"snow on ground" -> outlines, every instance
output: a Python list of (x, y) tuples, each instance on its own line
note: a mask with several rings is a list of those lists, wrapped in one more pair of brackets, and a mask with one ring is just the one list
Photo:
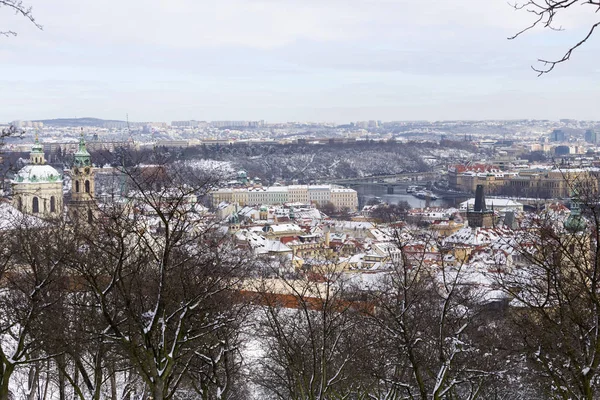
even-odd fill
[(224, 180), (230, 179), (235, 176), (235, 170), (231, 162), (227, 161), (221, 161), (206, 159), (199, 160), (195, 160), (186, 162), (186, 165), (201, 173), (206, 173)]

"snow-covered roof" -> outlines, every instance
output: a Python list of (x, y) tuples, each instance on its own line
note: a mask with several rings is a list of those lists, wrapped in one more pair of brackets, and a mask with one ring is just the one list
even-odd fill
[(476, 246), (494, 243), (501, 240), (508, 241), (513, 232), (503, 228), (475, 228), (467, 227), (461, 229), (444, 240), (444, 243), (462, 244), (467, 245)]
[(11, 205), (7, 203), (0, 203), (0, 231), (11, 230), (16, 229), (25, 224), (32, 226), (42, 226), (43, 222), (40, 218), (33, 216), (24, 214), (15, 208)]
[[(487, 209), (492, 207), (500, 209), (503, 208), (518, 209), (523, 210), (523, 204), (510, 199), (496, 198), (486, 198), (485, 201)], [(476, 199), (472, 198), (460, 204), (460, 210), (463, 211), (467, 210), (467, 204), (469, 209), (474, 209), (475, 200)]]
[(375, 240), (383, 242), (391, 241), (393, 240), (393, 236), (388, 233), (380, 229), (374, 228), (369, 230), (370, 234), (372, 235)]
[(374, 226), (371, 222), (363, 221), (336, 221), (331, 224), (331, 226), (337, 229), (346, 229), (346, 230), (350, 229), (350, 230), (354, 229), (358, 230), (359, 229), (370, 229), (374, 228)]
[(61, 182), (61, 176), (59, 172), (55, 169), (49, 165), (35, 165), (28, 165), (24, 167), (17, 173), (13, 182), (16, 183), (27, 183), (50, 182)]
[(266, 187), (266, 190), (270, 192), (288, 192), (288, 187), (286, 186), (268, 186), (270, 187)]
[(272, 230), (274, 233), (289, 232), (305, 232), (298, 225), (294, 224), (275, 224), (277, 225), (272, 225), (270, 226)]

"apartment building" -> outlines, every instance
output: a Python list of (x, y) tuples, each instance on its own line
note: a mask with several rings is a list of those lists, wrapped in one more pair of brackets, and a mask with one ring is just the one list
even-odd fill
[(331, 188), (330, 193), (330, 201), (335, 205), (337, 209), (347, 209), (354, 210), (358, 209), (358, 200), (357, 193), (355, 190), (344, 188)]
[(309, 194), (308, 189), (308, 185), (292, 185), (288, 187), (288, 202), (293, 203), (297, 203), (310, 204)]
[(331, 201), (331, 185), (312, 185), (308, 187), (309, 201), (316, 204), (321, 205), (325, 204)]

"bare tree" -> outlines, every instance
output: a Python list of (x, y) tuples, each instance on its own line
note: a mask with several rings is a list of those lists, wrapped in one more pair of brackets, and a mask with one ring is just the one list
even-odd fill
[(106, 339), (102, 332), (106, 326), (102, 319), (101, 313), (94, 301), (94, 294), (83, 289), (82, 284), (69, 275), (70, 288), (61, 298), (60, 314), (50, 316), (44, 335), (46, 352), (57, 355), (53, 358), (55, 380), (58, 386), (59, 399), (67, 399), (67, 392), (72, 392), (74, 398), (99, 400), (106, 397), (116, 389), (115, 377), (120, 372), (127, 372), (131, 367), (118, 351), (114, 343)]
[(389, 203), (378, 204), (373, 207), (371, 211), (371, 217), (382, 223), (390, 223), (402, 220), (405, 220), (409, 210), (411, 209), (410, 205), (406, 201), (402, 201), (397, 204), (387, 204)]
[(257, 313), (259, 341), (266, 352), (258, 362), (258, 373), (254, 379), (269, 398), (302, 400), (364, 398), (368, 392), (368, 380), (361, 378), (361, 365), (366, 362), (364, 355), (370, 343), (366, 330), (365, 304), (355, 297), (355, 291), (345, 280), (335, 264), (326, 262), (306, 273), (278, 274), (274, 277), (260, 282), (258, 303), (262, 305)]
[(46, 330), (55, 326), (47, 324), (60, 313), (60, 299), (65, 290), (64, 265), (72, 248), (69, 233), (58, 220), (53, 224), (45, 224), (36, 219), (18, 215), (11, 222), (13, 227), (0, 233), (3, 246), (0, 264), (0, 400), (9, 400), (9, 385), (12, 375), (18, 367), (50, 358), (52, 354), (47, 353), (45, 346)]
[(123, 203), (106, 204), (98, 210), (93, 224), (80, 223), (77, 227), (78, 253), (72, 264), (74, 274), (79, 277), (86, 290), (93, 294), (93, 303), (104, 321), (103, 338), (115, 345), (140, 377), (154, 400), (168, 399), (197, 391), (202, 398), (212, 398), (217, 393), (223, 398), (229, 398), (232, 382), (222, 370), (232, 371), (220, 365), (229, 357), (235, 357), (235, 326), (241, 316), (240, 306), (233, 295), (247, 265), (247, 259), (228, 244), (226, 239), (217, 233), (210, 221), (198, 211), (196, 199), (210, 190), (215, 182), (209, 175), (201, 175), (180, 165), (155, 164), (121, 171), (127, 176), (132, 190)]
[(439, 246), (441, 257), (430, 264), (423, 255), (407, 256), (408, 248), (397, 236), (397, 244), (403, 256), (395, 262), (392, 271), (372, 289), (371, 294), (376, 312), (370, 317), (376, 326), (379, 340), (372, 359), (377, 360), (373, 368), (378, 383), (375, 398), (428, 400), (455, 399), (479, 399), (486, 391), (484, 386), (500, 372), (490, 358), (480, 357), (484, 354), (492, 354), (494, 348), (481, 339), (487, 336), (480, 333), (486, 326), (482, 306), (480, 290), (465, 278), (465, 264), (445, 265), (444, 260), (444, 249), (435, 241), (429, 238), (426, 247)]
[[(565, 13), (565, 10), (579, 6), (589, 6), (589, 11), (597, 13), (600, 9), (600, 0), (529, 0), (525, 1), (518, 1), (511, 5), (517, 10), (522, 10), (532, 14), (535, 20), (528, 26), (507, 39), (511, 40), (536, 27), (541, 27), (552, 30), (563, 30), (563, 27), (555, 25), (555, 18), (559, 15)], [(573, 52), (588, 41), (600, 25), (600, 21), (591, 25), (586, 35), (581, 38), (577, 43), (572, 46), (564, 53), (562, 57), (553, 60), (549, 59), (537, 59), (541, 63), (541, 67), (531, 67), (540, 76), (550, 72), (559, 64), (569, 60)]]
[(600, 287), (600, 238), (599, 233), (600, 213), (596, 188), (591, 188), (587, 191), (581, 191), (573, 201), (571, 215), (566, 219), (559, 213), (549, 212), (525, 220), (516, 247), (521, 258), (520, 266), (501, 275), (501, 285), (515, 298), (512, 310), (514, 335), (522, 353), (527, 356), (529, 375), (545, 388), (545, 397), (555, 399), (596, 399), (600, 393), (597, 388), (600, 378)]
[[(43, 27), (36, 21), (32, 11), (32, 7), (25, 5), (22, 0), (0, 0), (0, 9), (3, 7), (8, 8), (9, 11), (12, 11), (16, 14), (20, 15), (28, 20), (37, 28), (41, 30)], [(6, 31), (0, 31), (0, 36), (15, 36), (18, 34), (10, 29)]]

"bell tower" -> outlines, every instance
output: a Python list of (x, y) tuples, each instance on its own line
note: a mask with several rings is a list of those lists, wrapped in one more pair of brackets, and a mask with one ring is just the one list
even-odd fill
[(74, 158), (73, 166), (71, 170), (72, 183), (71, 196), (71, 200), (74, 202), (90, 201), (94, 199), (94, 172), (92, 167), (90, 154), (87, 150), (83, 134), (82, 132), (80, 137), (78, 151), (75, 153)]
[(94, 200), (94, 190), (95, 186), (94, 177), (94, 169), (92, 165), (90, 153), (87, 151), (84, 137), (82, 129), (79, 141), (78, 149), (74, 156), (74, 161), (71, 170), (72, 187), (71, 188), (71, 199), (70, 208), (72, 209), (71, 216), (92, 222), (93, 218)]

